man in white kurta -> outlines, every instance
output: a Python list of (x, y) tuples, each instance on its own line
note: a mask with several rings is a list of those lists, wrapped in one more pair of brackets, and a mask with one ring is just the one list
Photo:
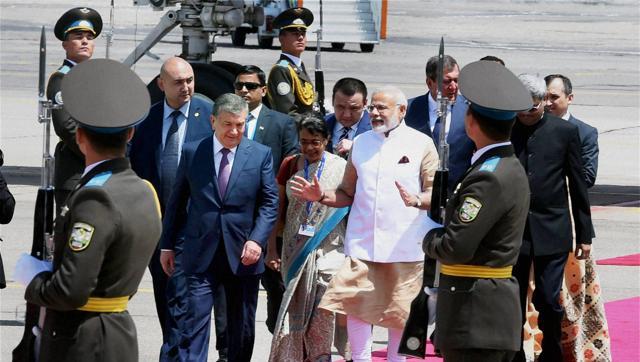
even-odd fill
[(406, 98), (398, 88), (386, 86), (373, 93), (369, 109), (373, 129), (356, 137), (341, 185), (337, 190), (322, 190), (318, 183), (299, 178), (292, 188), (295, 196), (334, 207), (352, 206), (348, 221), (345, 242), (346, 262), (332, 281), (319, 307), (347, 315), (347, 326), (353, 361), (371, 361), (372, 324), (387, 328), (389, 333), (388, 361), (405, 361), (396, 352), (409, 311), (411, 301), (418, 293), (421, 286), (424, 255), (422, 249), (422, 240), (427, 231), (427, 220), (433, 178), (438, 162), (437, 152), (432, 140), (427, 136), (407, 126), (403, 121), (407, 103)]

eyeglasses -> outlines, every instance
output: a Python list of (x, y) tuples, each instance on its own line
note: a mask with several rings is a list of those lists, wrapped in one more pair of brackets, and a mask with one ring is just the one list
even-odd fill
[(316, 139), (314, 140), (308, 140), (300, 139), (300, 141), (299, 142), (302, 147), (309, 146), (318, 147), (322, 146), (323, 142), (324, 141)]
[[(386, 105), (382, 104), (371, 104), (365, 107), (369, 112), (373, 112), (374, 109), (378, 111), (380, 113), (382, 113), (390, 109), (390, 107)], [(396, 106), (398, 105), (397, 103)]]
[(234, 84), (234, 88), (239, 91), (246, 87), (247, 90), (251, 91), (259, 88), (260, 86), (261, 88), (261, 84), (252, 82), (235, 82)]
[(532, 113), (538, 110), (544, 102), (545, 101), (541, 101), (536, 105), (535, 105), (527, 111), (530, 113)]

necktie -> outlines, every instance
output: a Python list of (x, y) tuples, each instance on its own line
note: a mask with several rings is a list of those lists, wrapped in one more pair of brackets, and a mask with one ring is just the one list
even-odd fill
[(351, 129), (346, 127), (343, 127), (342, 132), (343, 133), (339, 136), (338, 143), (345, 139), (348, 139), (348, 134)]
[(174, 110), (171, 114), (172, 122), (167, 134), (167, 136), (162, 154), (161, 165), (161, 173), (162, 195), (163, 204), (166, 206), (169, 200), (175, 180), (178, 165), (179, 143), (178, 123), (177, 120), (181, 113), (180, 111)]
[(228, 155), (230, 152), (230, 150), (226, 148), (222, 148), (220, 152), (222, 153), (222, 158), (219, 166), (218, 179), (218, 185), (219, 191), (221, 198), (224, 198), (226, 191), (228, 183), (231, 170), (231, 165), (229, 164)]
[(434, 126), (433, 133), (432, 131), (434, 142), (437, 148), (439, 145), (440, 139), (441, 117), (438, 117)]
[(250, 130), (250, 123), (253, 119), (253, 115), (250, 113), (246, 116), (245, 127), (244, 137), (248, 138), (249, 139), (253, 139), (254, 134), (255, 134), (255, 129), (253, 134), (249, 134)]

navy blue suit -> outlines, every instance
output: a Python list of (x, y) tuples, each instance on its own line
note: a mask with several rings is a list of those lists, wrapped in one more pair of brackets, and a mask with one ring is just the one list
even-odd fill
[[(259, 275), (264, 271), (264, 250), (277, 218), (278, 194), (273, 171), (273, 163), (270, 149), (256, 142), (243, 138), (236, 150), (225, 196), (221, 198), (218, 188), (214, 157), (214, 135), (203, 140), (186, 144), (183, 149), (174, 187), (163, 222), (162, 249), (174, 249), (181, 230), (185, 230), (182, 258), (182, 266), (187, 276), (189, 306), (190, 336), (184, 341), (188, 350), (188, 360), (206, 360), (209, 340), (211, 311), (215, 291), (220, 283), (224, 286), (227, 303), (229, 361), (250, 361), (253, 347)], [(245, 267), (239, 260), (246, 240), (253, 240), (262, 246), (263, 252), (258, 262)]]
[(599, 150), (598, 143), (598, 133), (597, 129), (571, 115), (570, 116), (568, 121), (577, 126), (581, 143), (581, 155), (583, 163), (585, 180), (588, 188), (592, 187), (595, 183), (597, 175)]
[[(161, 352), (161, 360), (172, 358), (172, 354), (177, 352), (177, 345), (180, 339), (180, 328), (177, 321), (185, 316), (187, 305), (182, 296), (186, 291), (186, 284), (182, 271), (177, 271), (171, 278), (167, 277), (160, 264), (159, 257), (160, 251), (158, 247), (152, 257), (149, 267), (153, 282), (154, 295), (157, 313), (163, 334), (163, 346)], [(146, 119), (137, 126), (129, 151), (132, 168), (138, 176), (151, 182), (158, 194), (163, 214), (166, 206), (163, 202), (161, 176), (161, 159), (163, 148), (162, 133), (164, 114), (164, 99), (152, 106)], [(211, 124), (209, 120), (212, 104), (205, 100), (198, 98), (192, 98), (189, 111), (183, 145), (188, 142), (202, 139), (212, 134)]]
[[(333, 153), (333, 145), (332, 141), (333, 137), (333, 132), (337, 121), (335, 113), (326, 116), (325, 121), (329, 130), (329, 142), (326, 148), (327, 151)], [(369, 113), (365, 110), (356, 130), (356, 133), (354, 137), (360, 135), (360, 134), (372, 129), (370, 121)]]
[[(448, 188), (450, 194), (470, 166), (471, 158), (475, 149), (475, 145), (472, 140), (468, 137), (465, 130), (464, 121), (467, 109), (466, 99), (460, 94), (458, 94), (454, 103), (451, 108), (451, 122), (446, 140), (449, 145), (449, 155), (448, 166), (449, 170), (448, 181)], [(409, 99), (407, 110), (404, 120), (407, 125), (433, 138), (429, 121), (429, 103), (427, 97), (431, 96), (429, 92), (421, 96)], [(434, 139), (434, 142), (437, 148), (440, 141)]]

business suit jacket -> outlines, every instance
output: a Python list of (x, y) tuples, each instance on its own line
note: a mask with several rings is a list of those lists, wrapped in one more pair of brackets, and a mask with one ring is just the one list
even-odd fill
[(274, 175), (278, 171), (281, 163), (284, 158), (299, 151), (298, 136), (295, 121), (289, 116), (283, 113), (272, 110), (265, 105), (263, 105), (259, 114), (254, 135), (253, 140), (263, 145), (270, 147), (272, 152), (274, 171)]
[(163, 232), (160, 244), (162, 249), (173, 249), (180, 229), (185, 229), (182, 259), (182, 265), (186, 274), (204, 273), (209, 267), (220, 243), (224, 243), (230, 269), (236, 275), (255, 275), (264, 272), (263, 252), (259, 261), (252, 265), (244, 266), (239, 262), (244, 243), (248, 240), (257, 241), (265, 251), (268, 238), (276, 222), (278, 202), (278, 192), (274, 177), (272, 156), (269, 148), (251, 140), (243, 138), (237, 148), (224, 199), (220, 197), (215, 169), (213, 149), (213, 138), (215, 134), (202, 140), (184, 145), (173, 191), (163, 221)]
[[(572, 214), (577, 243), (590, 244), (592, 237), (590, 208), (580, 153), (580, 141), (578, 129), (575, 125), (545, 112), (542, 119), (533, 126), (525, 126), (517, 120), (514, 126), (511, 139), (517, 155), (527, 172), (530, 188), (530, 208), (521, 253), (525, 255), (543, 256), (572, 251)], [(569, 209), (569, 196), (571, 200), (571, 213)]]
[[(464, 121), (467, 109), (466, 99), (459, 93), (451, 109), (451, 122), (447, 139), (449, 146), (449, 157), (448, 164), (449, 168), (448, 189), (450, 194), (469, 167), (471, 158), (475, 149), (475, 145), (471, 139), (467, 136), (465, 129)], [(426, 94), (409, 100), (405, 120), (407, 125), (428, 135), (433, 139), (433, 135), (429, 125), (429, 104), (428, 99), (431, 95), (428, 91)], [(434, 139), (434, 142), (437, 148), (440, 140)]]
[[(162, 191), (161, 180), (161, 160), (163, 148), (162, 135), (162, 131), (164, 115), (164, 99), (152, 106), (148, 115), (137, 127), (129, 150), (129, 156), (133, 170), (138, 174), (138, 176), (151, 182), (158, 194), (162, 210), (167, 205), (163, 205), (164, 195), (161, 195)], [(200, 140), (212, 134), (211, 124), (209, 118), (211, 114), (212, 105), (206, 101), (198, 98), (192, 98), (189, 110), (183, 147), (189, 142)]]
[[(511, 146), (499, 146), (487, 151), (472, 165), (447, 204), (445, 227), (431, 230), (424, 238), (425, 253), (447, 265), (458, 264), (497, 267), (513, 266), (517, 261), (529, 206), (527, 178)], [(514, 278), (478, 278), (453, 276), (441, 274), (436, 313), (438, 317), (435, 342), (440, 349), (460, 349), (483, 348), (516, 351), (520, 349), (522, 324), (520, 309), (518, 281)], [(477, 207), (475, 216), (473, 207), (465, 207), (468, 203)]]
[(578, 128), (581, 144), (581, 155), (584, 168), (583, 170), (586, 183), (588, 188), (592, 187), (595, 183), (597, 175), (599, 150), (598, 143), (598, 133), (597, 129), (571, 115), (568, 121), (577, 126)]
[[(326, 115), (325, 119), (329, 132), (329, 142), (326, 148), (327, 151), (333, 153), (333, 145), (332, 141), (333, 137), (333, 133), (337, 120), (334, 112), (333, 114)], [(365, 110), (356, 130), (354, 138), (362, 133), (372, 129), (370, 121), (369, 113)]]

